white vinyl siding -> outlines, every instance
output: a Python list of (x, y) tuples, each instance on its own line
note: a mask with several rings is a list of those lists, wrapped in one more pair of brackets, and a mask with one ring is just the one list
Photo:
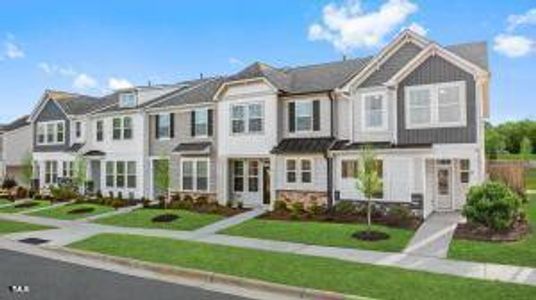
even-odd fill
[(443, 127), (458, 127), (466, 125), (466, 86), (464, 81), (452, 82), (405, 87), (406, 127), (409, 129)]

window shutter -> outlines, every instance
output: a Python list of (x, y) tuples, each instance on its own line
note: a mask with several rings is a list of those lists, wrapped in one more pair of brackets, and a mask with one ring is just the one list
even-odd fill
[(159, 115), (157, 115), (159, 114), (155, 115), (155, 136), (157, 140), (160, 136), (159, 135)]
[(170, 138), (174, 138), (175, 129), (174, 124), (174, 118), (175, 114), (174, 113), (170, 113)]
[(313, 130), (315, 131), (319, 131), (320, 129), (320, 101), (318, 100), (314, 100), (313, 103)]
[(209, 109), (207, 110), (208, 126), (208, 136), (212, 136), (213, 134), (213, 109)]
[(191, 112), (191, 136), (194, 137), (195, 135), (195, 112), (193, 109)]
[(289, 102), (288, 107), (288, 124), (289, 132), (295, 132), (295, 102)]

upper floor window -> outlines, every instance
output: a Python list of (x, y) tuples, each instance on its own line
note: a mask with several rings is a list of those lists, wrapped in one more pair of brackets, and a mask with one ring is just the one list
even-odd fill
[(78, 122), (75, 122), (75, 137), (78, 139), (80, 139), (82, 135), (82, 123), (80, 121), (76, 121)]
[(297, 132), (320, 131), (320, 100), (300, 100), (298, 101), (289, 102), (288, 107), (288, 124), (289, 132)]
[(96, 122), (96, 140), (99, 141), (103, 141), (104, 137), (104, 124), (103, 120), (100, 120)]
[(131, 92), (127, 93), (121, 93), (120, 96), (120, 107), (132, 107), (136, 106), (136, 96), (134, 92)]
[(263, 105), (259, 103), (255, 103), (251, 104), (245, 104), (233, 105), (231, 110), (231, 125), (232, 133), (258, 133), (263, 131)]
[(207, 136), (208, 134), (208, 110), (206, 109), (197, 109), (193, 111), (193, 117), (194, 115), (193, 124), (194, 136)]
[(415, 128), (445, 127), (452, 127), (465, 126), (466, 122), (466, 86), (464, 81), (453, 82), (425, 85), (406, 87), (405, 92), (406, 120), (406, 127), (410, 129)]
[(165, 114), (160, 114), (155, 116), (156, 124), (156, 138), (158, 139), (162, 139), (173, 138), (174, 132), (173, 133), (174, 121), (174, 114), (172, 113), (163, 113)]
[(362, 95), (362, 103), (363, 107), (362, 111), (363, 129), (368, 130), (387, 130), (387, 124), (386, 111), (387, 113), (385, 97), (384, 93), (377, 93), (367, 93)]
[(52, 121), (50, 122), (41, 122), (37, 124), (37, 144), (42, 145), (57, 144), (61, 144), (65, 142), (65, 121)]
[(112, 136), (114, 140), (129, 139), (131, 139), (133, 135), (133, 129), (132, 118), (130, 117), (123, 117), (121, 118), (113, 118), (112, 123)]

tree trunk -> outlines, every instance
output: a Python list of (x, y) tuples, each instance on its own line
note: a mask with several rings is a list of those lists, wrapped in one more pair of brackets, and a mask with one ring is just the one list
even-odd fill
[(367, 207), (367, 225), (368, 231), (370, 234), (371, 230), (371, 201), (369, 197)]

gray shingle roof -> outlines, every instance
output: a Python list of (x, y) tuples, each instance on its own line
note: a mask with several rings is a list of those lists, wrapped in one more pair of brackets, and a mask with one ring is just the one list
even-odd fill
[(25, 115), (25, 116), (20, 117), (10, 123), (3, 125), (2, 128), (3, 131), (9, 131), (17, 129), (25, 126), (30, 124), (29, 120), (28, 122), (29, 115)]
[(64, 110), (66, 114), (71, 115), (82, 115), (87, 113), (95, 109), (101, 102), (99, 98), (83, 95), (77, 95), (72, 97), (59, 99), (55, 99), (56, 103)]
[(207, 102), (211, 101), (218, 88), (220, 87), (224, 80), (223, 78), (212, 78), (204, 81), (200, 81), (190, 87), (176, 92), (172, 94), (163, 96), (159, 99), (155, 99), (148, 107), (158, 108), (175, 106)]
[(484, 69), (488, 70), (489, 66), (488, 59), (487, 46), (486, 42), (480, 41), (482, 42), (476, 42), (460, 44), (452, 45), (445, 47), (445, 48)]

